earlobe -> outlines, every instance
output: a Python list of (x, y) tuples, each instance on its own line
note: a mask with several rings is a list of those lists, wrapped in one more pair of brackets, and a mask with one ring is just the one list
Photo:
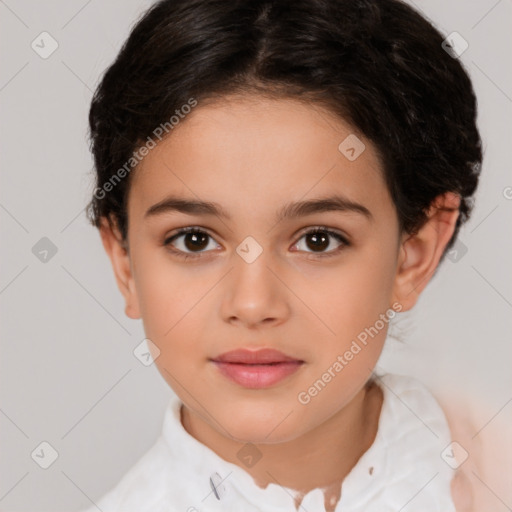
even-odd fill
[(107, 219), (103, 218), (101, 222), (100, 230), (100, 234), (103, 246), (111, 262), (117, 284), (125, 300), (125, 313), (129, 318), (136, 319), (140, 318), (140, 310), (131, 267), (130, 255), (115, 222), (109, 223)]
[(436, 197), (427, 214), (427, 222), (414, 234), (405, 234), (401, 244), (396, 273), (393, 299), (403, 305), (403, 312), (411, 309), (417, 301), (419, 296), (433, 276), (446, 247), (454, 232), (459, 213), (460, 196), (451, 192)]

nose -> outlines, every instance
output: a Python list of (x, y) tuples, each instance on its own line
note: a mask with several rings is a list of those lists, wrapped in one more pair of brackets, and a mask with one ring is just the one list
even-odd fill
[(239, 324), (251, 329), (257, 328), (266, 325), (278, 325), (286, 321), (290, 314), (289, 297), (290, 293), (283, 281), (282, 277), (278, 277), (280, 273), (277, 264), (263, 251), (257, 259), (249, 263), (237, 255), (234, 256), (234, 267), (223, 282), (221, 312), (224, 321), (233, 324)]

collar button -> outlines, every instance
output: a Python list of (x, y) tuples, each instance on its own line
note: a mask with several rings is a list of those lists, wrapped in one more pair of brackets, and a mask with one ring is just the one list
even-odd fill
[(214, 494), (219, 501), (223, 495), (224, 497), (224, 495), (226, 491), (225, 485), (221, 482), (223, 481), (219, 474), (216, 472), (210, 476), (210, 486)]

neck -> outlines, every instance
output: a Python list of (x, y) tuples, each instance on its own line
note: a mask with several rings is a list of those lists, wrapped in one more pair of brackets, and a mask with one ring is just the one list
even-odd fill
[[(333, 511), (340, 498), (342, 482), (363, 454), (368, 450), (376, 436), (383, 397), (381, 389), (374, 383), (370, 381), (348, 404), (325, 422), (300, 437), (285, 443), (256, 445), (265, 459), (265, 466), (256, 465), (250, 468), (243, 467), (254, 479), (260, 487), (265, 488), (270, 483), (297, 490), (303, 495), (315, 488), (323, 488), (326, 511)], [(228, 438), (218, 432), (187, 408), (182, 407), (182, 423), (187, 432), (226, 460), (240, 466), (240, 462), (234, 455), (244, 444)], [(302, 497), (295, 503), (298, 508)]]

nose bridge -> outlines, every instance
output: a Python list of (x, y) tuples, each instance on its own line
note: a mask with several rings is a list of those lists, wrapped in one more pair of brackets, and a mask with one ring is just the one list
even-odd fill
[(233, 267), (226, 282), (227, 289), (223, 292), (222, 313), (224, 318), (231, 321), (235, 319), (243, 323), (254, 324), (271, 318), (275, 320), (282, 319), (287, 314), (288, 308), (286, 288), (277, 277), (278, 271), (278, 260), (272, 250), (261, 245), (252, 237), (248, 236), (239, 245), (233, 255)]

